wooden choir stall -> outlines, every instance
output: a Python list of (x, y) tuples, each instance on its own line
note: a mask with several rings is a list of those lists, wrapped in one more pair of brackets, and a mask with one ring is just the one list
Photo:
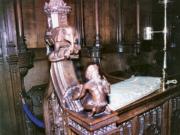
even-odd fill
[[(49, 135), (61, 135), (63, 134), (68, 135), (72, 134), (85, 135), (108, 135), (112, 134), (129, 135), (167, 135), (180, 133), (178, 124), (180, 120), (180, 116), (179, 112), (180, 106), (180, 94), (179, 87), (177, 84), (178, 76), (169, 77), (165, 76), (165, 69), (163, 69), (163, 78), (159, 77), (141, 76), (133, 76), (124, 80), (109, 76), (105, 73), (100, 75), (101, 65), (99, 54), (100, 56), (99, 34), (98, 21), (96, 28), (96, 44), (92, 53), (93, 61), (86, 69), (84, 76), (86, 81), (79, 81), (72, 60), (79, 57), (79, 52), (81, 48), (78, 43), (78, 34), (76, 30), (68, 24), (67, 17), (71, 10), (71, 7), (66, 4), (63, 0), (51, 0), (45, 4), (44, 9), (47, 16), (48, 26), (45, 36), (48, 53), (48, 58), (51, 63), (50, 70), (50, 76), (49, 85), (44, 98), (43, 108), (46, 134)], [(96, 13), (96, 19), (98, 19), (98, 10)], [(166, 37), (166, 33), (164, 30), (164, 34)], [(95, 3), (97, 8), (99, 6)]]
[[(153, 1), (151, 0), (0, 0), (0, 135), (96, 135), (180, 135), (180, 85), (179, 87), (180, 75), (178, 73), (180, 65), (178, 58), (180, 56), (178, 44), (180, 32), (180, 11), (177, 7), (179, 0), (160, 0)], [(146, 72), (141, 74), (145, 69), (151, 72), (150, 74)], [(159, 31), (155, 31), (163, 26), (163, 30)]]

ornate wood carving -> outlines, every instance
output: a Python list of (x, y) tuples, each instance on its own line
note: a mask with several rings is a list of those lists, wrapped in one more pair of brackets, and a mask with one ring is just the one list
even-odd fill
[(81, 99), (81, 102), (83, 106), (84, 110), (88, 110), (90, 111), (89, 115), (91, 118), (94, 114), (98, 113), (101, 113), (105, 111), (108, 113), (110, 113), (110, 109), (108, 109), (107, 104), (108, 104), (107, 99), (107, 97), (110, 92), (110, 85), (107, 81), (105, 77), (103, 76), (102, 80), (101, 77), (99, 74), (99, 70), (98, 66), (94, 64), (95, 65), (90, 65), (87, 69), (85, 75), (88, 80), (88, 82), (81, 86), (83, 87), (73, 93), (73, 97), (76, 101), (76, 99)]
[(174, 97), (171, 101), (172, 108), (171, 112), (172, 110), (172, 115), (171, 118), (172, 116), (171, 125), (171, 134), (174, 135), (178, 135), (180, 132), (180, 125), (179, 127), (180, 119), (180, 97), (179, 96), (175, 98)]
[(3, 38), (3, 34), (1, 34), (2, 33), (4, 32), (0, 32), (0, 40), (1, 41), (0, 44), (0, 65), (3, 61), (3, 50), (2, 46), (3, 42), (2, 44)]
[[(165, 116), (169, 117), (168, 110), (168, 101), (171, 97), (167, 95), (172, 94), (168, 91), (156, 95), (153, 97), (148, 97), (142, 100), (142, 102), (137, 102), (137, 104), (131, 104), (121, 112), (118, 109), (119, 118), (116, 117), (118, 113), (112, 113), (108, 115), (103, 112), (106, 108), (107, 101), (105, 99), (107, 92), (100, 94), (97, 92), (102, 92), (102, 88), (103, 89), (109, 90), (107, 82), (103, 84), (104, 79), (100, 78), (97, 71), (97, 67), (90, 71), (90, 75), (88, 72), (86, 75), (88, 82), (84, 84), (80, 84), (77, 79), (71, 59), (74, 54), (78, 53), (79, 49), (78, 45), (75, 43), (76, 33), (74, 29), (68, 25), (67, 18), (67, 13), (71, 10), (62, 0), (56, 5), (57, 0), (53, 0), (46, 4), (45, 9), (48, 16), (48, 29), (46, 35), (47, 46), (49, 47), (49, 59), (51, 62), (51, 67), (50, 72), (51, 76), (48, 90), (44, 100), (44, 112), (46, 128), (46, 134), (51, 135), (68, 134), (68, 128), (69, 128), (78, 134), (106, 134), (108, 131), (108, 134), (114, 133), (118, 131), (120, 134), (127, 135), (135, 134), (135, 133), (144, 135), (149, 134), (162, 134), (166, 132), (166, 130), (162, 130), (162, 127), (166, 127), (168, 124)], [(89, 110), (91, 117), (88, 117), (88, 113), (83, 110)], [(138, 125), (135, 131), (135, 122)], [(117, 121), (118, 119), (119, 128), (117, 128)], [(178, 93), (174, 93), (173, 97)], [(100, 103), (104, 103), (102, 107)], [(88, 105), (90, 101), (91, 105)], [(92, 73), (95, 71), (95, 74)]]
[(133, 129), (132, 124), (132, 120), (128, 120), (130, 121), (125, 122), (120, 125), (119, 124), (119, 129), (120, 135), (132, 135), (132, 127)]
[[(77, 133), (86, 134), (104, 134), (105, 132), (114, 133), (117, 129), (116, 124), (117, 118), (115, 112), (112, 116), (110, 113), (111, 111), (107, 107), (107, 95), (110, 91), (110, 86), (105, 77), (99, 75), (99, 70), (97, 65), (90, 65), (87, 69), (85, 74), (88, 82), (84, 84), (80, 84), (76, 76), (71, 58), (80, 51), (80, 47), (76, 43), (76, 33), (74, 29), (68, 25), (67, 19), (67, 15), (70, 11), (70, 7), (66, 5), (63, 0), (50, 0), (50, 2), (45, 4), (45, 11), (48, 16), (48, 30), (46, 34), (46, 39), (47, 45), (50, 51), (48, 57), (51, 62), (50, 75), (50, 85), (47, 92), (44, 103), (44, 113), (46, 128), (46, 134), (55, 134), (53, 135), (67, 134), (67, 126), (73, 130)], [(81, 122), (81, 120), (85, 122), (86, 127)], [(89, 110), (89, 113), (85, 112)], [(107, 121), (104, 120), (107, 118)], [(89, 118), (85, 118), (89, 116)]]
[[(33, 65), (31, 64), (33, 63), (29, 64), (29, 60), (30, 55), (26, 55), (25, 46), (22, 45), (22, 40), (20, 40), (20, 34), (23, 38), (23, 26), (21, 22), (22, 20), (20, 9), (21, 9), (20, 1), (19, 0), (15, 1), (11, 1), (7, 0), (6, 2), (0, 2), (0, 5), (3, 5), (0, 12), (1, 12), (0, 17), (0, 32), (1, 30), (0, 39), (0, 63), (1, 69), (0, 78), (1, 78), (5, 79), (2, 81), (0, 79), (0, 85), (1, 85), (3, 89), (0, 89), (0, 93), (3, 93), (1, 97), (3, 101), (3, 108), (2, 108), (6, 113), (2, 116), (6, 120), (2, 120), (4, 127), (2, 132), (0, 131), (0, 134), (17, 134), (22, 135), (27, 134), (26, 126), (24, 122), (24, 116), (22, 112), (21, 104), (19, 98), (19, 94), (24, 87), (23, 86), (24, 69), (26, 69), (26, 74), (28, 69), (29, 68)], [(22, 69), (23, 71), (23, 75), (21, 74)], [(2, 126), (0, 129), (1, 130)]]
[(149, 111), (150, 112), (145, 113), (144, 116), (147, 117), (148, 117), (149, 121), (146, 121), (149, 123), (145, 123), (144, 133), (146, 134), (150, 134), (159, 135), (161, 134), (161, 128), (159, 127), (163, 126), (161, 124), (162, 112), (162, 108), (160, 107), (158, 107), (154, 109)]
[(128, 120), (128, 121), (121, 124), (119, 126), (120, 135), (137, 135), (135, 134), (142, 135), (160, 135), (161, 133), (161, 129), (162, 123), (161, 125), (162, 111), (162, 107), (157, 107), (153, 109), (146, 112), (145, 112), (137, 117), (139, 119), (134, 124), (133, 121), (135, 118)]
[(87, 117), (87, 114), (84, 112), (80, 113), (76, 113), (67, 110), (68, 114), (68, 124), (71, 129), (77, 134), (88, 135), (108, 135), (116, 133), (118, 133), (118, 129), (116, 123), (116, 122), (118, 119), (116, 112), (109, 115), (100, 114), (99, 116), (95, 116), (92, 118)]

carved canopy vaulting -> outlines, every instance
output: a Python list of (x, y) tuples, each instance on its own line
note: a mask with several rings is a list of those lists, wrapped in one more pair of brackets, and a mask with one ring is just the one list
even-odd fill
[(67, 18), (67, 14), (71, 11), (71, 7), (66, 5), (66, 3), (62, 0), (50, 0), (49, 3), (45, 3), (44, 10), (46, 13), (48, 17), (48, 24), (49, 28), (56, 28), (56, 27), (68, 25)]
[(44, 8), (46, 13), (53, 13), (53, 12), (66, 14), (70, 12), (71, 11), (71, 7), (66, 5), (66, 3), (62, 0), (50, 0), (50, 2), (49, 3), (45, 3), (45, 4)]

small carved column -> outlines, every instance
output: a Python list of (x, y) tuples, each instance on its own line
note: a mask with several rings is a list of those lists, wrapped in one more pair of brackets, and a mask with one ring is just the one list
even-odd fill
[(27, 50), (27, 46), (25, 42), (24, 29), (23, 23), (22, 10), (22, 1), (20, 0), (15, 0), (15, 11), (16, 23), (17, 37), (17, 41), (18, 53), (19, 61), (18, 65), (19, 63), (21, 82), (21, 88), (24, 92), (25, 89), (24, 84), (24, 78), (28, 71), (33, 65), (33, 56), (32, 52), (31, 52)]
[[(7, 58), (7, 59), (9, 66), (9, 75), (7, 76), (8, 78), (8, 82), (9, 84), (7, 85), (12, 87), (9, 87), (9, 91), (8, 96), (11, 97), (12, 102), (14, 102), (13, 106), (11, 106), (11, 110), (12, 112), (10, 113), (13, 113), (13, 109), (14, 107), (15, 115), (16, 123), (14, 123), (17, 127), (17, 131), (19, 135), (22, 135), (26, 133), (26, 126), (25, 126), (23, 114), (21, 106), (21, 102), (19, 98), (20, 95), (19, 94), (21, 91), (21, 83), (19, 67), (18, 62), (18, 57), (16, 55), (12, 55)], [(13, 122), (13, 119), (12, 120)]]
[(116, 27), (117, 31), (117, 41), (118, 53), (120, 53), (124, 52), (123, 41), (123, 35), (124, 37), (123, 32), (123, 10), (122, 12), (123, 1), (122, 0), (118, 0), (117, 5), (117, 9), (116, 7), (117, 13), (117, 27), (116, 25), (117, 29)]
[(96, 47), (100, 47), (100, 39), (99, 26), (99, 0), (95, 0), (95, 19), (96, 33), (96, 40), (95, 45)]
[(169, 108), (171, 108), (171, 113), (170, 111), (171, 115), (171, 129), (170, 133), (174, 135), (178, 135), (178, 134), (180, 131), (180, 124), (179, 126), (180, 120), (180, 105), (179, 107), (180, 103), (180, 97), (178, 96), (176, 97), (172, 99), (171, 98), (171, 102), (170, 100), (171, 104)]
[[(3, 42), (2, 44), (3, 38), (3, 34), (0, 33), (0, 42), (1, 40), (0, 45), (0, 65), (3, 61), (3, 50), (2, 46)], [(0, 27), (1, 27), (1, 26), (0, 25)]]
[[(0, 79), (0, 87), (1, 85), (0, 92), (0, 97), (2, 100), (2, 108), (0, 107), (3, 112), (1, 119), (3, 116), (2, 123), (0, 121), (0, 126), (3, 125), (0, 129), (0, 134), (15, 134), (22, 135), (27, 134), (22, 109), (19, 92), (20, 93), (22, 89), (22, 83), (20, 73), (20, 57), (19, 52), (21, 52), (20, 49), (19, 44), (18, 46), (19, 41), (17, 41), (19, 38), (19, 31), (20, 31), (21, 35), (23, 30), (17, 29), (19, 24), (17, 23), (18, 21), (17, 10), (16, 4), (18, 4), (18, 1), (12, 0), (14, 1), (8, 0), (5, 2), (1, 2), (0, 0), (0, 6), (2, 3), (3, 7), (2, 5), (3, 10), (0, 9), (1, 14), (0, 15), (0, 30), (2, 30), (0, 37)], [(26, 60), (23, 61), (26, 62)]]
[[(18, 64), (17, 62), (18, 69), (17, 73), (19, 74), (18, 77), (18, 78), (20, 82), (18, 84), (20, 88), (17, 89), (19, 90), (17, 94), (21, 93), (22, 92), (26, 92), (25, 89), (24, 82), (24, 78), (28, 72), (28, 71), (32, 66), (33, 68), (33, 56), (32, 52), (27, 49), (27, 46), (25, 42), (24, 29), (23, 23), (22, 8), (22, 0), (15, 0), (15, 17), (16, 27), (17, 39), (17, 43), (18, 53), (17, 51), (18, 57)], [(28, 121), (30, 120), (25, 119), (25, 118), (23, 113), (19, 112), (20, 113), (22, 114), (18, 115), (21, 116), (23, 120), (24, 129), (24, 133), (29, 134), (30, 134), (27, 128), (28, 127), (27, 122)], [(25, 126), (25, 122), (26, 120), (26, 125)], [(20, 104), (19, 102), (19, 105), (21, 108)], [(18, 98), (19, 100), (19, 97)]]
[(140, 51), (140, 1), (138, 0), (136, 0), (136, 23), (137, 27), (136, 25), (137, 31), (137, 37), (135, 47), (135, 54), (138, 54)]
[(100, 38), (99, 23), (99, 0), (95, 0), (95, 22), (96, 32), (95, 45), (92, 47), (91, 54), (92, 61), (97, 64), (100, 64), (101, 55), (101, 51)]
[(86, 46), (85, 32), (84, 19), (84, 0), (81, 0), (80, 6), (81, 12), (81, 44), (82, 46)]
[(85, 40), (85, 36), (84, 21), (84, 0), (76, 0), (75, 9), (76, 7), (76, 23), (77, 31), (79, 35), (77, 36), (79, 36), (78, 39), (78, 44), (82, 45), (81, 46), (81, 47), (85, 47), (86, 45)]
[(20, 0), (15, 0), (15, 9), (16, 23), (17, 37), (18, 44), (18, 48), (19, 52), (24, 52), (26, 51), (26, 47), (24, 33), (23, 23), (22, 10), (22, 1)]

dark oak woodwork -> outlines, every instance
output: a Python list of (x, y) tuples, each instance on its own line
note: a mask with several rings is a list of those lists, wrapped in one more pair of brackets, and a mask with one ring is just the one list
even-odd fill
[(180, 121), (180, 97), (178, 97), (180, 96), (176, 97), (172, 99), (171, 100), (170, 104), (171, 110), (170, 108), (171, 113), (170, 111), (171, 115), (171, 119), (172, 118), (170, 122), (170, 127), (171, 125), (170, 129), (171, 128), (170, 134), (173, 135), (178, 135), (180, 133), (180, 129), (179, 125)]
[[(24, 135), (29, 134), (28, 129), (23, 116), (21, 104), (19, 98), (19, 94), (22, 89), (24, 89), (23, 78), (27, 73), (29, 68), (33, 66), (32, 61), (32, 53), (23, 48), (25, 44), (24, 35), (26, 38), (28, 48), (40, 48), (44, 47), (44, 35), (46, 28), (46, 18), (43, 12), (43, 7), (45, 0), (22, 0), (22, 9), (23, 13), (21, 17), (18, 7), (14, 7), (20, 0), (13, 1), (7, 0), (0, 0), (0, 135), (12, 135), (10, 134), (19, 135)], [(55, 97), (48, 95), (48, 104), (46, 109), (51, 111), (47, 112), (51, 114), (56, 111), (61, 112), (61, 115), (66, 118), (69, 117), (69, 134), (80, 134), (79, 129), (77, 128), (85, 129), (93, 134), (95, 130), (105, 129), (111, 126), (116, 128), (113, 132), (109, 132), (109, 134), (116, 132), (121, 135), (168, 135), (179, 135), (180, 131), (180, 97), (179, 86), (171, 86), (164, 92), (158, 91), (138, 101), (119, 109), (115, 113), (94, 119), (86, 118), (86, 115), (67, 111), (67, 116), (63, 116), (65, 115), (60, 108), (51, 108), (53, 104), (59, 105), (56, 95)], [(117, 37), (117, 27), (122, 33), (122, 40), (128, 44), (133, 45), (136, 41), (136, 1), (132, 0), (124, 0), (118, 7), (119, 0), (99, 0), (100, 39), (103, 46), (104, 52), (112, 52), (116, 51)], [(72, 6), (72, 13), (69, 17), (69, 22), (71, 26), (77, 26), (77, 28), (80, 33), (82, 45), (92, 46), (95, 42), (95, 13), (94, 0), (73, 0), (67, 0), (68, 5)], [(152, 3), (151, 2), (147, 2), (146, 6), (140, 8), (146, 12), (141, 14), (141, 28), (148, 24), (148, 15), (151, 16), (151, 11), (148, 10)], [(52, 135), (57, 131), (60, 135), (63, 131), (63, 129), (58, 130), (58, 126), (64, 126), (63, 119), (59, 125), (53, 125), (53, 121), (49, 121), (54, 127), (50, 133)], [(122, 9), (122, 29), (118, 24), (117, 11), (120, 6)], [(59, 114), (52, 114), (56, 117), (47, 118), (47, 120), (59, 118)], [(69, 75), (73, 76), (75, 74), (73, 70), (65, 72)], [(140, 2), (141, 4), (146, 3), (145, 0)], [(23, 23), (21, 27), (20, 21), (22, 21), (23, 16)], [(77, 81), (77, 77), (73, 77), (75, 81)], [(117, 78), (111, 81), (116, 82)], [(25, 31), (21, 31), (23, 26)], [(72, 69), (74, 67), (65, 66)], [(132, 6), (128, 6), (130, 2)], [(70, 66), (73, 66), (70, 61)], [(18, 32), (23, 32), (24, 34)]]
[(91, 135), (100, 134), (105, 134), (109, 135), (111, 134), (118, 133), (118, 129), (116, 125), (116, 120), (117, 122), (118, 118), (115, 112), (111, 114), (107, 115), (103, 115), (96, 116), (92, 118), (87, 117), (87, 116), (86, 112), (80, 113), (76, 113), (67, 110), (68, 120), (69, 128), (73, 131), (78, 134), (87, 134)]
[[(105, 52), (115, 52), (118, 46), (118, 40), (123, 40), (124, 44), (129, 44), (133, 46), (136, 42), (136, 1), (130, 0), (115, 0), (111, 1), (107, 0), (99, 0), (99, 22), (100, 42), (103, 46)], [(27, 40), (27, 44), (28, 48), (44, 48), (44, 34), (46, 30), (47, 23), (45, 14), (43, 12), (43, 6), (46, 0), (24, 0), (22, 2), (22, 6), (24, 26), (24, 32)], [(95, 0), (76, 0), (72, 1), (70, 0), (66, 0), (67, 4), (72, 7), (72, 12), (69, 16), (68, 21), (70, 25), (75, 27), (80, 32), (80, 36), (81, 40), (79, 39), (82, 46), (93, 46), (95, 43), (96, 30), (95, 19)], [(140, 16), (141, 22), (142, 24), (139, 31), (142, 31), (144, 24), (148, 19), (147, 16), (151, 16), (151, 12), (145, 12), (151, 7), (151, 3), (146, 5), (141, 7), (141, 3), (143, 4), (145, 0), (140, 2), (140, 7), (143, 12)], [(131, 3), (131, 6), (128, 4)]]
[(44, 39), (44, 35), (46, 28), (47, 24), (46, 21), (46, 17), (43, 11), (43, 6), (45, 2), (45, 0), (22, 0), (22, 11), (23, 15), (24, 29), (24, 33), (26, 37), (27, 42), (27, 47), (30, 48), (44, 48), (45, 46)]
[[(75, 131), (79, 134), (111, 134), (116, 132), (117, 130), (116, 122), (117, 120), (116, 114), (111, 113), (111, 110), (107, 106), (108, 102), (107, 100), (107, 96), (110, 92), (110, 85), (106, 80), (105, 76), (101, 76), (99, 72), (99, 68), (96, 64), (92, 64), (88, 66), (86, 70), (85, 75), (87, 82), (83, 83), (79, 83), (74, 68), (72, 61), (72, 55), (78, 53), (80, 49), (76, 43), (76, 34), (73, 28), (69, 26), (67, 19), (67, 15), (70, 11), (70, 7), (62, 0), (52, 0), (48, 3), (45, 3), (44, 9), (47, 15), (48, 20), (48, 31), (46, 40), (48, 47), (54, 47), (50, 51), (48, 57), (51, 63), (50, 72), (50, 81), (49, 86), (45, 95), (43, 107), (44, 109), (44, 116), (46, 131), (46, 135), (54, 135), (67, 134), (68, 128)], [(53, 17), (54, 13), (57, 16)]]
[(0, 94), (1, 92), (0, 98), (2, 102), (1, 101), (0, 109), (1, 107), (0, 115), (1, 119), (0, 124), (0, 134), (7, 135), (7, 134), (22, 135), (27, 134), (27, 133), (24, 114), (23, 115), (22, 108), (20, 98), (20, 94), (24, 89), (23, 78), (27, 72), (30, 67), (32, 67), (32, 61), (30, 53), (26, 49), (26, 44), (24, 43), (23, 26), (21, 21), (22, 21), (20, 1), (11, 1), (9, 0), (5, 1), (1, 0), (0, 3), (1, 6), (0, 11)]
[[(132, 134), (135, 135), (139, 134), (148, 135), (160, 134), (163, 135), (167, 134), (170, 135), (172, 131), (173, 133), (177, 133), (178, 132), (174, 130), (177, 128), (172, 129), (171, 118), (172, 112), (172, 108), (170, 104), (172, 100), (175, 96), (177, 100), (177, 98), (180, 94), (178, 90), (179, 86), (178, 88), (174, 88), (170, 89), (165, 92), (158, 92), (151, 95), (143, 99), (123, 108), (119, 110), (118, 111), (119, 120), (118, 123), (120, 129), (120, 133), (123, 134), (127, 135), (130, 133), (127, 129), (129, 124), (130, 124)], [(177, 105), (172, 105), (175, 106)]]

